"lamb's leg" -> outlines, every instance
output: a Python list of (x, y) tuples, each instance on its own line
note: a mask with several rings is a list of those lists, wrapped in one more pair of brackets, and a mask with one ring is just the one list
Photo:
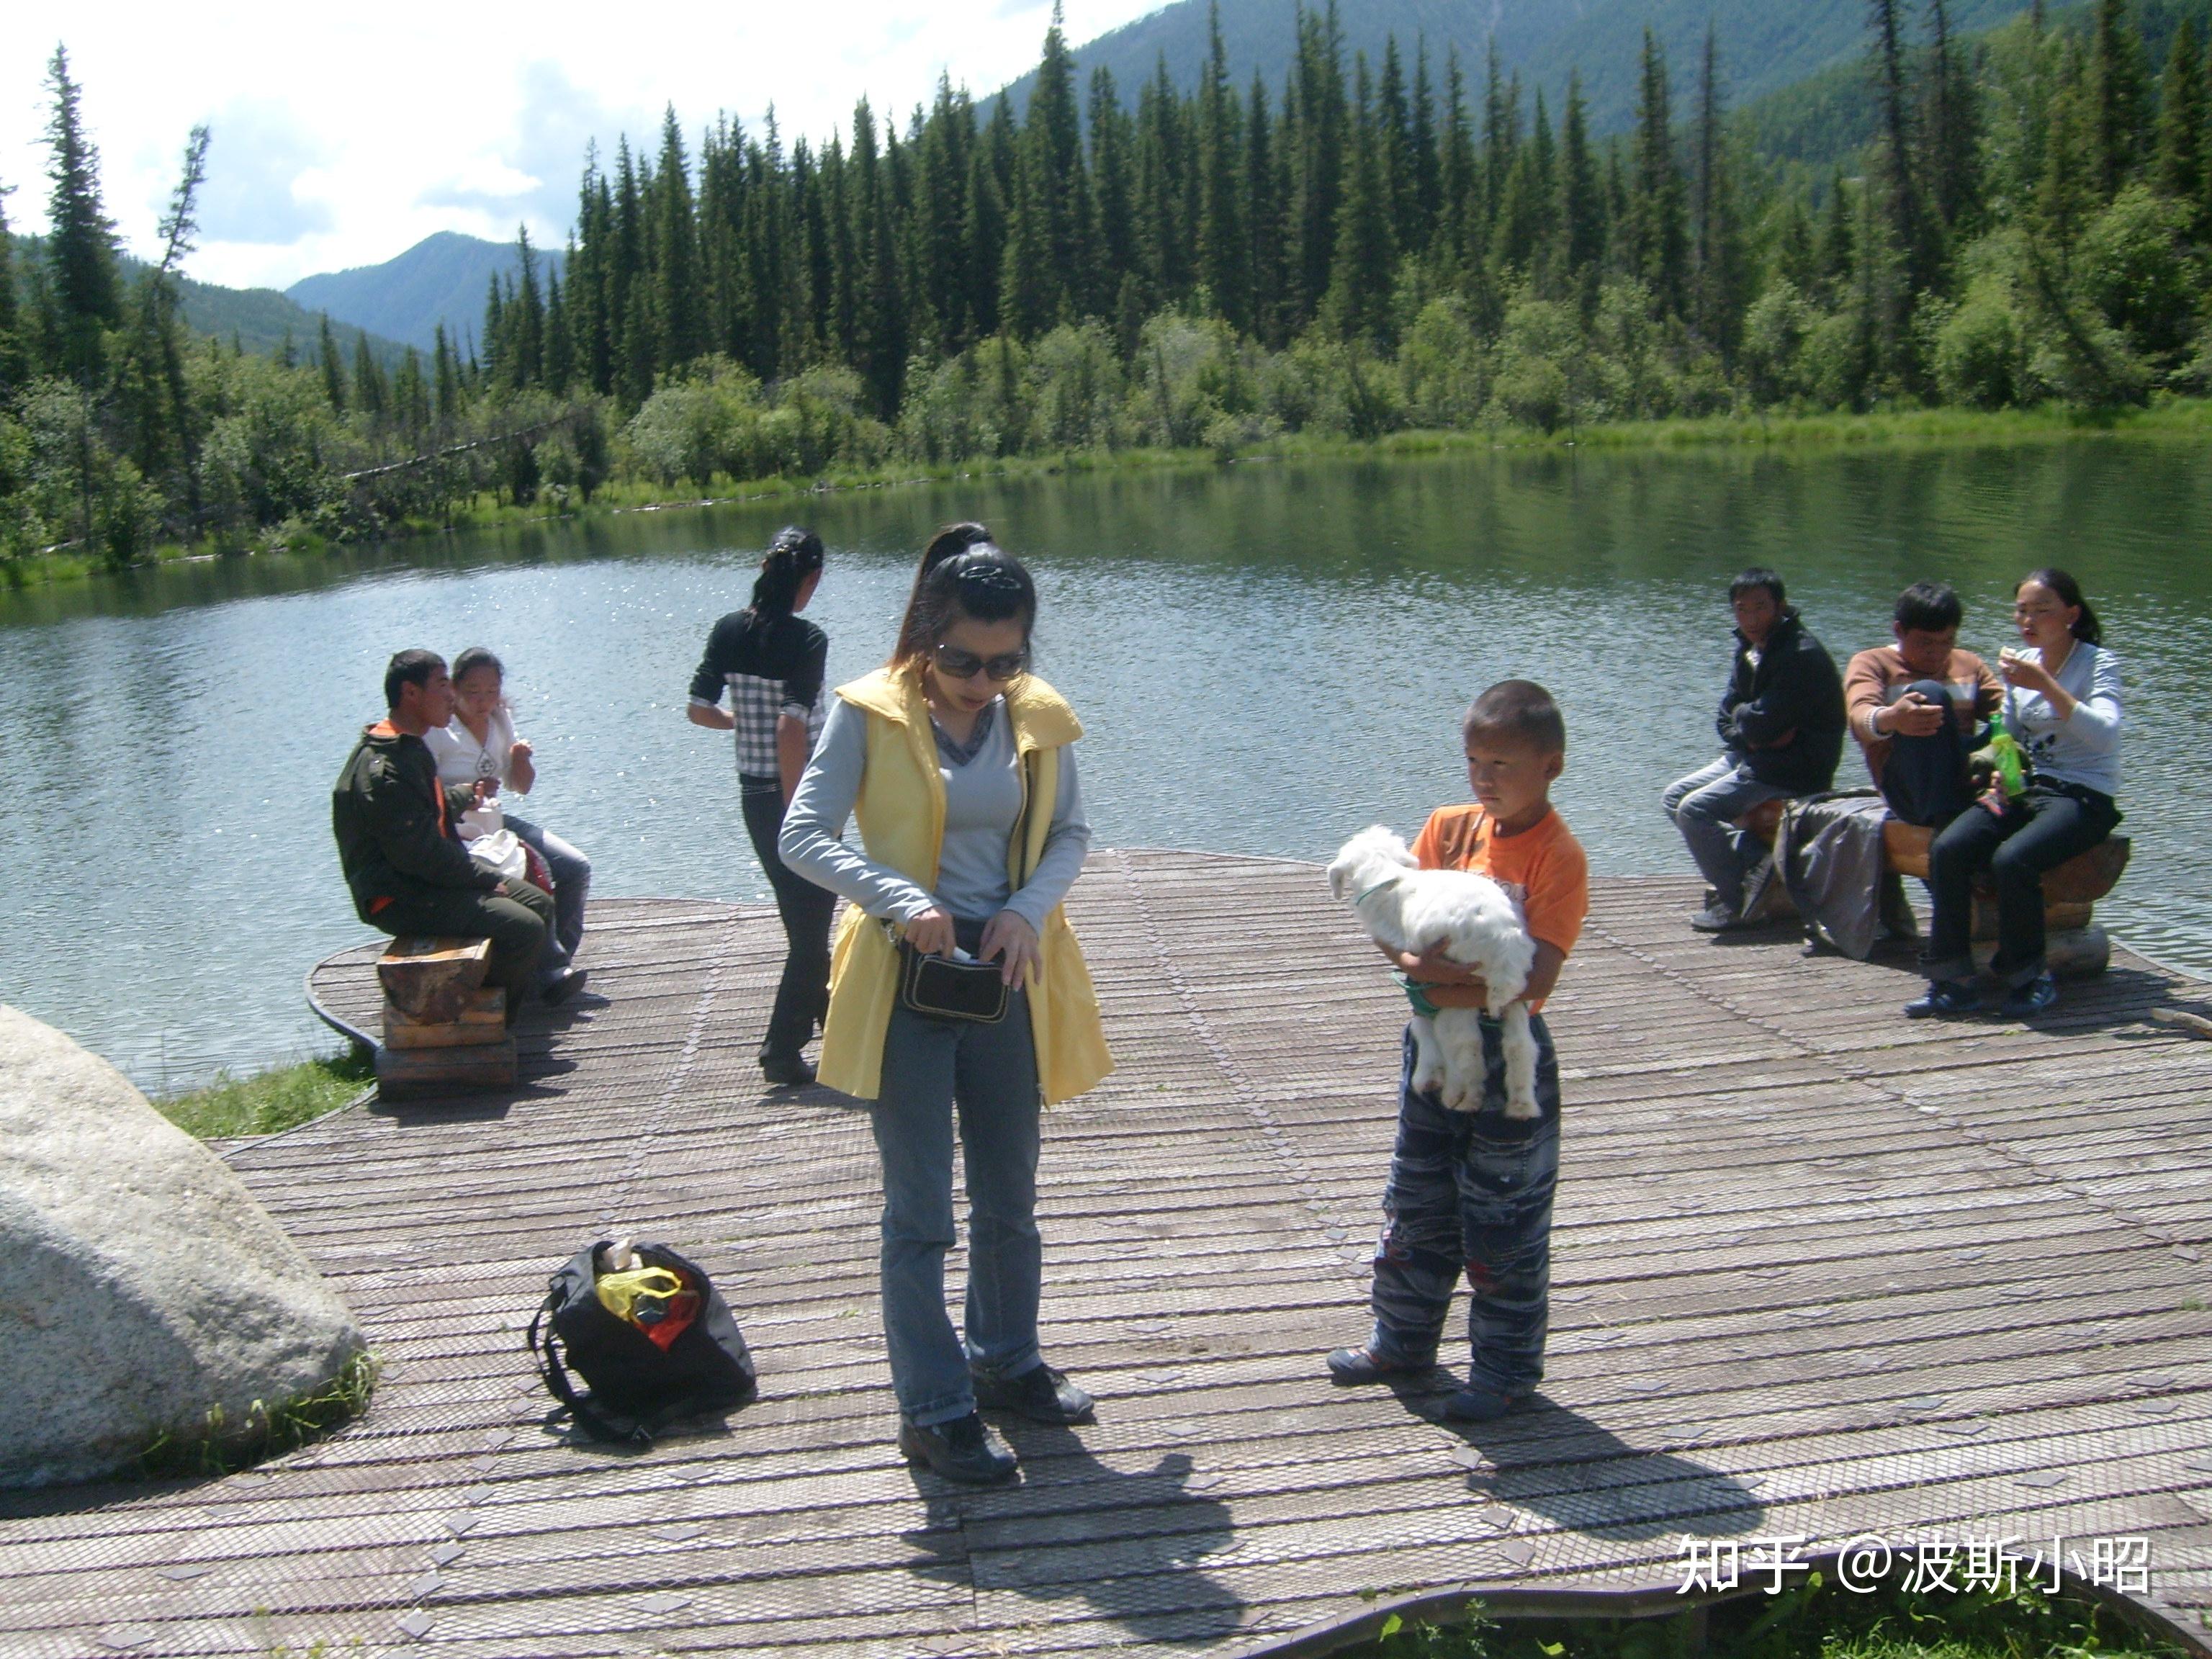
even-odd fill
[(1410, 1085), (1416, 1094), (1428, 1094), (1439, 1089), (1447, 1079), (1447, 1066), (1432, 1019), (1416, 1013), (1409, 1022), (1415, 1045), (1415, 1058)]
[(1536, 1096), (1537, 1047), (1533, 1033), (1528, 1004), (1516, 1000), (1508, 1004), (1500, 1014), (1507, 1093), (1504, 1116), (1522, 1121), (1536, 1118), (1540, 1113)]
[(1471, 1009), (1449, 1008), (1441, 1010), (1436, 1019), (1437, 1038), (1443, 1053), (1444, 1080), (1442, 1101), (1449, 1110), (1473, 1113), (1481, 1109), (1486, 1070), (1478, 1011)]

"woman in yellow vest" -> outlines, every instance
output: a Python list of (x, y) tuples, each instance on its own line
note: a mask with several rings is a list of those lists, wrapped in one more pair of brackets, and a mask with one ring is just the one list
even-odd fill
[[(1014, 1474), (1015, 1455), (978, 1415), (978, 1405), (1054, 1425), (1088, 1420), (1091, 1396), (1042, 1360), (1036, 1336), (1042, 1248), (1033, 1212), (1041, 1105), (1084, 1092), (1110, 1070), (1091, 981), (1060, 903), (1080, 868), (1091, 839), (1070, 747), (1082, 729), (1066, 702), (1028, 669), (1036, 596), (1029, 574), (977, 525), (943, 531), (924, 555), (890, 663), (837, 690), (830, 717), (784, 819), (779, 850), (788, 866), (848, 900), (836, 943), (818, 1075), (824, 1084), (868, 1101), (884, 1181), (880, 1272), (887, 1346), (902, 1417), (901, 1452), (956, 1480), (1000, 1481)], [(1004, 1017), (990, 1023), (932, 1017), (906, 1006), (895, 930), (915, 952), (995, 961), (1007, 991)], [(954, 1242), (952, 1164), (956, 1109), (971, 1209), (964, 1340), (954, 1332), (945, 1303), (943, 1256)], [(849, 813), (860, 826), (859, 849), (840, 839)]]

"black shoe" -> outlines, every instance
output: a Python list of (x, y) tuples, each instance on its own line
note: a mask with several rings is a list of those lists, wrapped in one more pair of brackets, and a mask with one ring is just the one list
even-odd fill
[(550, 1006), (559, 1006), (584, 987), (587, 977), (587, 970), (569, 967), (561, 970), (541, 985), (539, 994), (544, 1003)]
[(2024, 985), (2013, 988), (2004, 998), (2000, 1009), (2001, 1016), (2009, 1019), (2023, 1019), (2032, 1018), (2046, 1011), (2055, 1005), (2058, 994), (2053, 975), (2046, 971)]
[(759, 1060), (764, 1079), (769, 1085), (779, 1087), (799, 1086), (814, 1083), (817, 1075), (815, 1066), (801, 1055), (774, 1056), (763, 1054)]
[(898, 1433), (898, 1449), (909, 1463), (922, 1463), (948, 1480), (970, 1484), (999, 1484), (1013, 1478), (1018, 1467), (1015, 1454), (973, 1411), (966, 1417), (945, 1424), (923, 1427), (902, 1422)]
[(1978, 1012), (1983, 1004), (1978, 992), (1970, 981), (1930, 981), (1926, 994), (1904, 1006), (1904, 1012), (1908, 1018), (1955, 1017)]
[(1332, 1381), (1341, 1385), (1355, 1385), (1385, 1382), (1394, 1377), (1421, 1376), (1434, 1369), (1432, 1364), (1410, 1364), (1376, 1354), (1370, 1348), (1364, 1346), (1333, 1351), (1325, 1362)]
[(1013, 1377), (1000, 1377), (977, 1373), (972, 1376), (978, 1407), (985, 1409), (1010, 1412), (1040, 1424), (1060, 1425), (1091, 1421), (1093, 1411), (1093, 1397), (1057, 1370), (1042, 1363)]

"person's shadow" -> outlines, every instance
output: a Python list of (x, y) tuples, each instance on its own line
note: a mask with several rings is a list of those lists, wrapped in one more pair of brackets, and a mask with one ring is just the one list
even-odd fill
[(1484, 1468), (1469, 1467), (1469, 1493), (1537, 1516), (1565, 1530), (1611, 1541), (1646, 1542), (1663, 1537), (1729, 1538), (1756, 1533), (1765, 1525), (1765, 1510), (1755, 1493), (1761, 1476), (1723, 1474), (1677, 1451), (1643, 1449), (1630, 1443), (1601, 1424), (1540, 1395), (1509, 1416), (1489, 1423), (1459, 1424), (1442, 1417), (1442, 1394), (1400, 1395), (1407, 1410), (1462, 1440), (1479, 1455)]
[(1205, 1558), (1231, 1547), (1235, 1532), (1227, 1504), (1204, 1493), (1215, 1477), (1196, 1468), (1190, 1453), (1178, 1449), (1158, 1454), (1149, 1469), (1135, 1472), (1110, 1468), (1089, 1451), (1071, 1429), (1014, 1423), (1006, 1435), (1023, 1461), (1020, 1485), (963, 1490), (923, 1472), (913, 1477), (931, 1508), (932, 1522), (952, 1509), (960, 1516), (957, 1540), (933, 1525), (928, 1536), (946, 1560), (930, 1575), (950, 1571), (956, 1549), (979, 1600), (992, 1592), (1008, 1592), (1041, 1602), (1085, 1601), (1093, 1612), (1150, 1642), (1185, 1642), (1227, 1635), (1240, 1628), (1247, 1606), (1234, 1591), (1206, 1575)]

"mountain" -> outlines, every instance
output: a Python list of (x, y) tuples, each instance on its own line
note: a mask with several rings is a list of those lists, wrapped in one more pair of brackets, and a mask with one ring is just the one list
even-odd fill
[[(1730, 102), (1746, 102), (1859, 57), (1866, 48), (1866, 0), (1353, 0), (1338, 6), (1346, 63), (1360, 50), (1378, 67), (1387, 39), (1395, 34), (1410, 82), (1417, 40), (1426, 40), (1437, 96), (1442, 100), (1445, 53), (1456, 48), (1469, 83), (1470, 104), (1479, 104), (1485, 52), (1494, 40), (1505, 74), (1519, 73), (1525, 88), (1545, 91), (1557, 121), (1569, 71), (1579, 69), (1595, 129), (1611, 132), (1628, 127), (1635, 102), (1643, 31), (1650, 27), (1666, 51), (1679, 108), (1686, 107), (1709, 19), (1717, 33)], [(1187, 91), (1193, 88), (1208, 51), (1208, 0), (1174, 0), (1174, 3), (1075, 49), (1079, 88), (1086, 88), (1094, 67), (1109, 67), (1127, 104), (1164, 55), (1170, 75)], [(1297, 0), (1219, 0), (1220, 24), (1232, 79), (1242, 89), (1258, 70), (1279, 109), (1285, 74), (1294, 53)], [(1984, 28), (2028, 9), (2033, 0), (1953, 0), (1951, 26), (1960, 32)], [(1030, 77), (1009, 88), (1018, 107), (1025, 104)]]
[[(451, 232), (433, 234), (384, 264), (307, 276), (285, 290), (289, 298), (311, 311), (327, 311), (332, 318), (428, 351), (433, 347), (434, 327), (442, 321), (452, 341), (461, 348), (481, 333), (489, 278), (518, 274), (520, 265), (516, 246)], [(560, 268), (559, 254), (540, 254), (540, 273)]]

